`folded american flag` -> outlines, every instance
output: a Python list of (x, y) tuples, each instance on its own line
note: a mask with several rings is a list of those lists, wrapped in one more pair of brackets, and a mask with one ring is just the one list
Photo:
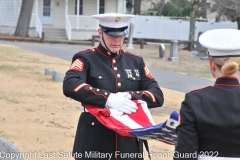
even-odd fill
[(174, 145), (176, 141), (176, 134), (175, 130), (177, 125), (178, 125), (178, 112), (174, 111), (171, 114), (169, 119), (162, 123), (155, 125), (154, 121), (147, 106), (146, 102), (139, 100), (133, 100), (131, 101), (135, 102), (138, 108), (136, 112), (131, 114), (127, 114), (122, 112), (120, 112), (114, 109), (102, 108), (93, 105), (85, 104), (86, 109), (97, 118), (99, 122), (108, 128), (114, 131), (123, 136), (136, 137), (149, 140), (149, 139), (153, 139), (161, 141), (165, 143)]

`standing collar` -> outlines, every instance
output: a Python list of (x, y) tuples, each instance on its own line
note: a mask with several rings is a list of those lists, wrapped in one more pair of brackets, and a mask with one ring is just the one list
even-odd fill
[[(120, 56), (121, 52), (121, 51), (120, 49), (118, 55), (117, 53), (113, 53), (109, 51), (100, 44), (102, 43), (99, 43), (98, 48), (99, 51), (106, 56), (110, 58), (115, 58), (119, 56)], [(111, 54), (108, 54), (109, 53)]]
[(222, 85), (230, 86), (233, 85), (239, 85), (239, 80), (237, 78), (229, 76), (222, 76), (224, 77), (220, 77), (216, 80), (215, 85), (215, 86)]

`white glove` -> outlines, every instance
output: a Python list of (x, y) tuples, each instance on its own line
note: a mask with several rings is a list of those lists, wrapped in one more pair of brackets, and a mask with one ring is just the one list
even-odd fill
[(120, 92), (116, 93), (111, 93), (109, 96), (105, 105), (108, 109), (109, 108), (115, 109), (121, 112), (126, 112), (124, 113), (131, 114), (132, 112), (136, 112), (136, 108), (137, 110), (138, 108), (135, 103), (130, 100), (131, 99), (131, 95), (129, 93), (125, 92)]

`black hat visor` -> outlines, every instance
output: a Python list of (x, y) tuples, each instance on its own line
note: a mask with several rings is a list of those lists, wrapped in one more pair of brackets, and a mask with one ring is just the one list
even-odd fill
[(105, 33), (110, 36), (119, 37), (120, 36), (124, 36), (128, 34), (127, 28), (129, 27), (127, 26), (120, 28), (113, 28), (107, 27), (100, 25), (99, 25), (102, 29), (104, 33)]

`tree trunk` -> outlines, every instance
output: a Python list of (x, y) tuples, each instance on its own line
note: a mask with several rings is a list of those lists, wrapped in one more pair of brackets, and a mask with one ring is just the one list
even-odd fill
[(18, 19), (17, 27), (16, 28), (14, 35), (25, 37), (29, 37), (28, 36), (29, 27), (31, 18), (32, 11), (34, 0), (22, 0), (22, 4), (19, 18)]
[(134, 0), (134, 14), (136, 15), (140, 15), (141, 7), (141, 0)]
[(206, 0), (201, 0), (201, 16), (202, 18), (206, 18), (207, 12), (207, 5)]
[(189, 40), (189, 51), (192, 51), (194, 48), (194, 43), (195, 27), (195, 13), (199, 6), (199, 4), (198, 6), (199, 0), (192, 0), (192, 7), (190, 15), (190, 25)]
[(161, 0), (161, 7), (159, 9), (158, 16), (161, 16), (162, 14), (163, 8), (164, 10), (165, 0)]

